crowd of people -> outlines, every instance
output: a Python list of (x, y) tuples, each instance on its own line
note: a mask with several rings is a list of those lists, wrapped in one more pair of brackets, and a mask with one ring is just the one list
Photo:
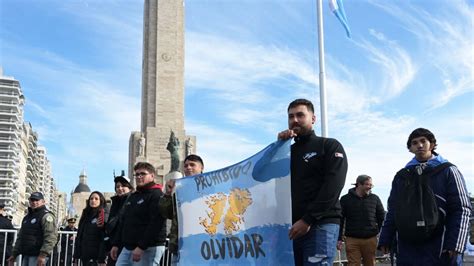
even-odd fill
[[(307, 99), (297, 99), (288, 105), (288, 129), (278, 133), (278, 139), (285, 140), (292, 138), (294, 142), (291, 147), (291, 181), (292, 225), (288, 233), (289, 239), (293, 241), (294, 260), (296, 266), (323, 265), (332, 265), (338, 249), (342, 249), (344, 241), (349, 265), (375, 265), (375, 251), (395, 254), (397, 265), (459, 265), (472, 226), (469, 222), (471, 205), (464, 179), (457, 167), (449, 163), (435, 151), (437, 145), (435, 135), (427, 129), (417, 128), (408, 136), (407, 149), (415, 156), (394, 176), (386, 212), (379, 197), (372, 192), (373, 177), (362, 174), (357, 177), (353, 188), (340, 198), (345, 183), (348, 166), (347, 155), (341, 143), (335, 139), (317, 136), (313, 129), (316, 118), (313, 104)], [(163, 187), (155, 182), (156, 172), (154, 166), (146, 162), (139, 162), (133, 168), (136, 190), (125, 175), (114, 178), (116, 194), (109, 209), (102, 193), (96, 190), (90, 194), (76, 230), (74, 220), (69, 218), (67, 227), (60, 230), (77, 232), (77, 237), (64, 237), (61, 241), (61, 246), (67, 246), (58, 257), (62, 263), (77, 266), (80, 260), (83, 265), (158, 265), (165, 250), (165, 240), (169, 238), (169, 250), (172, 254), (172, 266), (179, 262), (178, 226), (177, 209), (174, 193), (175, 179), (168, 180)], [(24, 219), (15, 244), (7, 260), (10, 266), (19, 255), (23, 255), (23, 265), (45, 265), (58, 240), (55, 217), (45, 206), (44, 197), (39, 191), (29, 197), (30, 208)], [(204, 161), (198, 155), (192, 154), (185, 158), (183, 166), (184, 176), (192, 176), (204, 172)], [(166, 219), (172, 220), (170, 231), (166, 236)], [(5, 222), (0, 215), (0, 225)]]

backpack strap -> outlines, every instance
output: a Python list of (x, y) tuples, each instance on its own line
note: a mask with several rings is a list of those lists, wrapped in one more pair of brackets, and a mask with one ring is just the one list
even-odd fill
[(430, 177), (435, 175), (447, 168), (451, 166), (455, 166), (451, 163), (449, 162), (445, 162), (425, 172), (423, 172), (422, 176), (426, 177)]
[(447, 168), (451, 166), (455, 166), (451, 163), (449, 162), (445, 162), (433, 168), (428, 169), (421, 174), (423, 175), (419, 175), (415, 172), (417, 171), (412, 171), (412, 169), (403, 168), (398, 171), (396, 175), (396, 177), (400, 178), (405, 184), (406, 185), (411, 182), (409, 178), (413, 176), (418, 177), (422, 177), (421, 180), (429, 180), (429, 178), (437, 174)]

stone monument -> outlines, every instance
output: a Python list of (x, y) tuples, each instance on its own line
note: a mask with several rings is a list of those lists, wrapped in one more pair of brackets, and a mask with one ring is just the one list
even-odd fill
[[(167, 149), (170, 131), (172, 131), (176, 138), (182, 140), (191, 140), (196, 145), (196, 138), (192, 136), (187, 136), (184, 127), (184, 0), (145, 0), (144, 13), (144, 24), (142, 78), (141, 123), (141, 131), (132, 132), (129, 142), (129, 176), (133, 177), (133, 165), (139, 161), (146, 161), (154, 165), (157, 170), (157, 182), (162, 184), (164, 175), (170, 171), (171, 156)], [(179, 144), (179, 157), (183, 159), (188, 151), (184, 146), (185, 142)], [(195, 153), (195, 145), (190, 153)], [(180, 169), (183, 162), (179, 162)], [(130, 181), (134, 184), (134, 178)]]

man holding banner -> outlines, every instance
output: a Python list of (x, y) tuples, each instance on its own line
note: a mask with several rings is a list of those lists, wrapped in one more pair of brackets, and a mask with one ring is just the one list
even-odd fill
[(278, 134), (278, 139), (283, 141), (294, 137), (294, 143), (291, 147), (291, 177), (292, 225), (288, 235), (293, 242), (295, 266), (306, 265), (332, 265), (335, 256), (341, 213), (339, 198), (341, 191), (344, 187), (348, 165), (346, 155), (342, 145), (335, 139), (316, 136), (313, 129), (313, 124), (317, 121), (314, 112), (314, 107), (311, 101), (304, 99), (296, 99), (288, 105), (288, 129)]

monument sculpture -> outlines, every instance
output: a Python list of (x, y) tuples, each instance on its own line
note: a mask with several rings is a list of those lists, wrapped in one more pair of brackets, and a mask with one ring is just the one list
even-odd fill
[(186, 141), (185, 145), (186, 147), (186, 153), (185, 151), (186, 156), (191, 155), (189, 154), (193, 154), (193, 144), (191, 138), (188, 138)]
[(180, 143), (178, 138), (175, 135), (173, 131), (171, 131), (168, 144), (166, 149), (170, 152), (171, 160), (170, 168), (170, 172), (179, 171), (179, 165), (180, 161), (179, 150)]
[(145, 149), (146, 141), (144, 137), (142, 136), (141, 136), (138, 142), (138, 156), (144, 156), (145, 154)]

